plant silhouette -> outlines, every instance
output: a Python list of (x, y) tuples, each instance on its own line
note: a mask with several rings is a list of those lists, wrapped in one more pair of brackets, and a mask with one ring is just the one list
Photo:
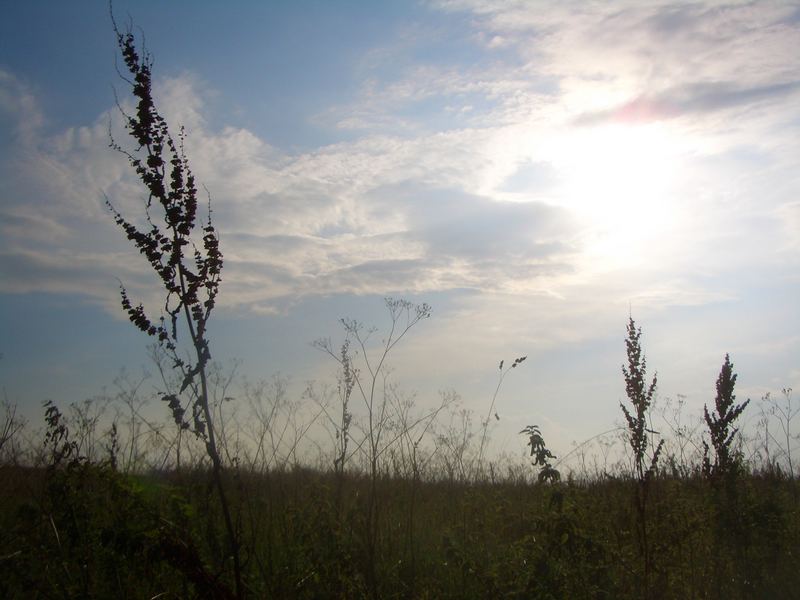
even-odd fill
[[(184, 148), (185, 131), (181, 128), (177, 141), (173, 138), (166, 121), (157, 110), (152, 92), (152, 58), (146, 50), (141, 53), (137, 50), (135, 38), (131, 31), (121, 32), (111, 16), (119, 49), (131, 79), (123, 77), (130, 85), (137, 105), (133, 114), (123, 113), (126, 129), (138, 146), (134, 151), (126, 150), (111, 138), (110, 147), (125, 155), (147, 192), (145, 204), (145, 226), (141, 227), (124, 217), (107, 198), (106, 203), (116, 222), (158, 275), (165, 293), (163, 313), (156, 321), (149, 316), (141, 303), (133, 305), (125, 286), (120, 282), (121, 303), (131, 322), (139, 329), (156, 340), (183, 376), (179, 394), (165, 394), (162, 399), (168, 406), (176, 424), (202, 439), (212, 464), (212, 471), (224, 518), (233, 565), (237, 597), (243, 596), (241, 576), (239, 541), (223, 482), (223, 468), (209, 400), (207, 369), (211, 356), (207, 334), (207, 324), (216, 302), (223, 264), (218, 234), (212, 222), (209, 197), (207, 219), (200, 227), (202, 241), (196, 244), (198, 190)], [(183, 323), (189, 339), (192, 358), (187, 361), (179, 352), (179, 320)], [(181, 399), (184, 394), (189, 395), (188, 403)], [(157, 211), (161, 219), (154, 218)]]
[(734, 421), (740, 416), (748, 404), (750, 400), (738, 405), (734, 405), (735, 397), (733, 392), (737, 377), (733, 370), (733, 366), (727, 353), (716, 383), (715, 411), (709, 412), (707, 406), (704, 406), (704, 417), (709, 429), (711, 440), (715, 453), (713, 464), (709, 458), (709, 445), (704, 440), (703, 472), (707, 477), (722, 476), (734, 473), (737, 461), (735, 454), (731, 451), (738, 428), (732, 427)]
[(541, 468), (537, 478), (540, 483), (545, 481), (556, 482), (560, 480), (560, 472), (553, 467), (550, 463), (550, 459), (554, 459), (558, 458), (546, 447), (546, 444), (537, 425), (528, 425), (519, 433), (528, 437), (527, 445), (530, 446), (530, 456), (534, 458), (533, 465)]
[[(646, 374), (646, 361), (641, 344), (641, 328), (637, 328), (631, 316), (627, 328), (626, 348), (627, 366), (623, 365), (622, 370), (626, 386), (626, 392), (633, 409), (632, 413), (624, 404), (620, 403), (628, 428), (628, 440), (634, 456), (634, 475), (636, 482), (635, 504), (637, 517), (637, 532), (640, 554), (643, 561), (643, 574), (642, 581), (644, 597), (652, 597), (651, 575), (654, 565), (648, 527), (648, 501), (652, 481), (664, 443), (662, 438), (657, 445), (647, 437), (653, 437), (658, 433), (647, 427), (647, 421), (657, 385), (657, 378), (655, 374), (648, 386)], [(656, 446), (647, 464), (647, 453), (648, 445)]]

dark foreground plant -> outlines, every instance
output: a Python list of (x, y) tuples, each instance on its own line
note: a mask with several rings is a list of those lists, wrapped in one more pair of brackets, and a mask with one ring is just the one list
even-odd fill
[(631, 317), (628, 322), (626, 343), (627, 367), (623, 365), (622, 369), (626, 385), (626, 392), (633, 409), (632, 413), (624, 404), (620, 404), (628, 427), (628, 437), (634, 460), (634, 475), (637, 483), (635, 501), (637, 516), (637, 534), (640, 552), (643, 562), (643, 584), (645, 597), (650, 597), (650, 576), (653, 564), (652, 550), (648, 536), (648, 500), (651, 484), (664, 443), (663, 439), (656, 445), (652, 455), (648, 456), (648, 445), (655, 445), (651, 437), (657, 434), (646, 425), (658, 381), (655, 375), (648, 386), (646, 378), (646, 362), (640, 342), (641, 328), (637, 329), (634, 321)]
[[(793, 424), (800, 412), (800, 407), (793, 405), (792, 398), (793, 391), (791, 387), (784, 387), (781, 391), (782, 400), (768, 393), (762, 398), (762, 403), (760, 408), (761, 418), (760, 424), (763, 428), (763, 454), (762, 458), (768, 471), (780, 474), (784, 472), (780, 465), (783, 463), (791, 480), (795, 478), (795, 468), (792, 453), (793, 448), (797, 449), (796, 443), (800, 440), (800, 434), (795, 433)], [(770, 431), (770, 423), (777, 420), (778, 436)]]
[[(370, 596), (378, 598), (377, 562), (381, 506), (377, 492), (382, 460), (387, 452), (418, 429), (416, 444), (421, 442), (431, 420), (444, 408), (444, 404), (430, 412), (410, 422), (396, 411), (402, 403), (392, 403), (393, 387), (388, 383), (387, 360), (391, 352), (413, 327), (430, 316), (431, 308), (427, 303), (415, 304), (406, 300), (386, 297), (385, 302), (391, 321), (388, 333), (371, 354), (369, 346), (370, 338), (378, 329), (366, 327), (355, 319), (340, 319), (346, 335), (340, 352), (336, 352), (330, 339), (316, 340), (315, 346), (331, 356), (341, 367), (339, 394), (341, 420), (332, 417), (324, 410), (335, 429), (336, 449), (334, 468), (339, 480), (337, 488), (341, 494), (341, 483), (348, 458), (358, 451), (366, 458), (370, 486), (367, 498), (365, 521), (366, 529), (366, 578)], [(354, 393), (358, 399), (364, 412), (363, 423), (354, 423), (351, 402)], [(352, 450), (347, 450), (354, 429), (361, 429), (361, 440), (353, 440)], [(399, 431), (391, 431), (391, 424), (403, 423)], [(356, 367), (357, 357), (363, 366), (363, 370)]]
[(547, 448), (538, 426), (534, 425), (529, 425), (519, 433), (529, 437), (527, 445), (530, 446), (530, 456), (534, 458), (533, 465), (541, 469), (538, 475), (538, 482), (556, 482), (560, 480), (560, 472), (553, 467), (550, 463), (550, 459), (558, 458)]
[[(217, 232), (211, 221), (210, 198), (207, 219), (200, 227), (201, 242), (196, 241), (198, 197), (194, 178), (184, 151), (184, 133), (181, 128), (177, 143), (172, 136), (167, 123), (156, 108), (152, 93), (152, 60), (147, 52), (139, 55), (132, 32), (121, 33), (114, 22), (119, 48), (131, 79), (127, 79), (136, 102), (134, 114), (124, 114), (126, 128), (137, 144), (136, 150), (128, 151), (112, 140), (111, 147), (125, 155), (147, 192), (144, 227), (126, 219), (107, 199), (107, 204), (116, 221), (157, 274), (166, 293), (162, 315), (155, 322), (145, 311), (142, 304), (133, 305), (124, 284), (120, 284), (122, 306), (135, 326), (156, 340), (183, 376), (179, 394), (167, 394), (163, 396), (177, 425), (182, 429), (189, 430), (202, 440), (212, 464), (212, 472), (224, 519), (237, 596), (243, 597), (239, 537), (235, 528), (223, 480), (223, 467), (209, 401), (207, 369), (211, 356), (207, 334), (207, 325), (217, 297), (223, 261)], [(184, 324), (193, 358), (186, 361), (179, 352), (179, 320)]]
[(703, 473), (708, 477), (721, 477), (734, 475), (741, 462), (733, 450), (733, 443), (738, 429), (733, 426), (734, 421), (740, 416), (748, 404), (750, 400), (738, 405), (734, 405), (735, 397), (733, 392), (737, 377), (733, 370), (733, 366), (727, 353), (716, 383), (715, 411), (709, 413), (708, 408), (704, 405), (704, 417), (709, 429), (711, 441), (715, 454), (713, 464), (709, 458), (709, 447), (704, 439)]
[(3, 394), (3, 399), (0, 405), (3, 414), (0, 418), (0, 464), (12, 464), (17, 462), (17, 456), (19, 452), (17, 439), (19, 435), (25, 428), (25, 420), (17, 414), (17, 405), (9, 401), (4, 389)]
[(515, 360), (503, 370), (505, 361), (501, 360), (499, 364), (500, 377), (491, 401), (488, 413), (486, 417), (481, 424), (482, 433), (477, 460), (477, 472), (472, 475), (475, 477), (481, 477), (484, 475), (483, 470), (483, 458), (487, 443), (489, 426), (493, 415), (496, 420), (500, 418), (495, 409), (497, 398), (504, 379), (508, 372), (515, 368), (527, 359), (527, 355), (513, 359)]

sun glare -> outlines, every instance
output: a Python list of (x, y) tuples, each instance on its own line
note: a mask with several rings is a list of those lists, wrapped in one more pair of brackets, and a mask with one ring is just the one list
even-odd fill
[(555, 162), (563, 182), (557, 201), (561, 205), (575, 212), (584, 225), (587, 258), (600, 270), (636, 264), (650, 257), (655, 240), (666, 233), (676, 218), (674, 196), (671, 192), (677, 174), (678, 164), (674, 143), (669, 131), (659, 124), (636, 125), (622, 124), (609, 124), (577, 129), (558, 143)]

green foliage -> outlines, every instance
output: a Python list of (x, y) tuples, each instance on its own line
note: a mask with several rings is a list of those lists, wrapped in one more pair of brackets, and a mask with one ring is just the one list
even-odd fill
[(47, 403), (45, 445), (50, 448), (49, 463), (44, 470), (29, 471), (24, 478), (4, 478), (10, 485), (8, 501), (3, 504), (2, 524), (6, 533), (0, 555), (0, 596), (7, 598), (57, 597), (62, 598), (151, 598), (161, 596), (196, 598), (233, 598), (232, 594), (210, 569), (201, 555), (191, 530), (181, 525), (180, 514), (170, 507), (173, 498), (159, 493), (155, 503), (147, 499), (140, 485), (116, 471), (112, 460), (94, 463), (79, 455), (62, 414), (54, 404)]
[[(242, 474), (232, 491), (232, 502), (244, 507), (243, 580), (252, 597), (295, 598), (487, 598), (623, 598), (662, 597), (789, 598), (800, 585), (795, 553), (800, 543), (800, 512), (790, 480), (744, 473), (734, 481), (738, 503), (729, 520), (720, 519), (715, 484), (702, 477), (649, 479), (648, 528), (654, 560), (649, 588), (642, 588), (638, 505), (630, 502), (630, 480), (604, 479), (536, 485), (513, 479), (489, 482), (416, 481), (380, 476), (376, 479), (347, 472), (294, 470)], [(225, 529), (205, 471), (167, 472), (133, 476), (115, 471), (110, 460), (91, 462), (71, 453), (49, 468), (3, 467), (0, 491), (0, 597), (120, 598), (234, 598), (225, 578)], [(71, 447), (71, 433), (51, 410), (48, 440), (57, 440), (57, 448)], [(534, 434), (534, 452), (548, 461), (539, 430), (532, 426), (524, 431)], [(370, 493), (382, 507), (371, 524), (367, 520)]]

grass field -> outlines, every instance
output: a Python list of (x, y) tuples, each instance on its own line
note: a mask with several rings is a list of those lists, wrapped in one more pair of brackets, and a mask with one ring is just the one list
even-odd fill
[[(744, 469), (731, 478), (702, 477), (700, 466), (685, 465), (682, 471), (659, 470), (649, 481), (646, 520), (648, 548), (642, 548), (637, 495), (641, 482), (622, 473), (600, 477), (568, 477), (556, 483), (537, 483), (534, 477), (507, 475), (461, 481), (446, 472), (427, 472), (425, 477), (401, 476), (381, 468), (374, 479), (369, 472), (312, 469), (295, 466), (261, 472), (231, 465), (225, 471), (241, 551), (244, 583), (249, 598), (793, 598), (800, 594), (800, 518), (797, 482), (776, 469), (754, 472)], [(6, 463), (0, 471), (0, 596), (10, 598), (234, 598), (221, 514), (209, 471), (201, 466), (124, 473), (115, 468), (110, 456), (85, 461), (67, 435), (48, 439), (49, 463), (32, 467)]]

